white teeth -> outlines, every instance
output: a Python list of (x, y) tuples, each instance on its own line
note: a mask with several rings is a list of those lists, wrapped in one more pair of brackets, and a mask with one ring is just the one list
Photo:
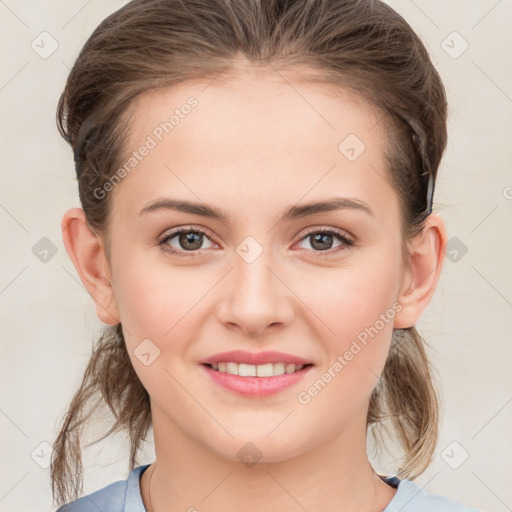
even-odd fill
[(285, 373), (285, 364), (283, 363), (275, 363), (274, 366), (274, 375), (281, 375)]
[(274, 375), (273, 363), (266, 363), (268, 364), (264, 364), (256, 366), (255, 367), (256, 371), (256, 375), (259, 377), (269, 377)]
[(292, 373), (294, 372), (296, 368), (294, 364), (287, 364), (285, 368), (285, 372), (288, 373)]
[[(230, 372), (230, 373), (237, 374), (241, 376), (256, 376), (257, 374), (257, 367), (254, 365), (247, 364), (243, 364), (241, 363), (237, 365), (236, 363), (230, 363), (230, 364), (234, 365), (234, 372)], [(236, 366), (238, 366), (238, 370), (237, 372)]]
[(227, 362), (226, 365), (226, 372), (230, 374), (237, 375), (238, 373), (238, 369), (239, 365), (237, 363), (231, 362)]
[(268, 363), (260, 365), (255, 365), (231, 362), (211, 363), (212, 368), (217, 371), (247, 377), (247, 376), (268, 377), (293, 373), (302, 369), (305, 365), (286, 364), (282, 362), (274, 363)]

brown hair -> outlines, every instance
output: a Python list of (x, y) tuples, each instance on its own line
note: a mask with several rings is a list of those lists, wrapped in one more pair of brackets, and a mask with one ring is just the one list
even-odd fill
[[(315, 72), (301, 75), (305, 81), (315, 81), (354, 93), (377, 110), (385, 126), (388, 140), (386, 157), (389, 168), (386, 173), (400, 200), (404, 262), (408, 262), (408, 243), (424, 226), (429, 213), (427, 202), (428, 175), (435, 181), (446, 142), (447, 102), (442, 82), (418, 36), (399, 14), (379, 0), (146, 0), (133, 0), (105, 19), (87, 40), (72, 68), (58, 105), (57, 122), (60, 133), (73, 148), (81, 204), (90, 228), (105, 240), (108, 254), (109, 197), (99, 201), (93, 191), (103, 186), (122, 164), (124, 146), (129, 134), (129, 109), (139, 95), (152, 89), (166, 87), (191, 79), (203, 79), (229, 75), (240, 58), (256, 64), (271, 64), (276, 69), (310, 69)], [(102, 401), (109, 407), (116, 421), (102, 439), (116, 431), (126, 430), (131, 440), (130, 470), (135, 467), (137, 454), (151, 424), (150, 398), (132, 367), (124, 342), (122, 326), (106, 326), (93, 351), (81, 384), (71, 402), (54, 445), (51, 467), (53, 497), (61, 501), (76, 498), (82, 491), (81, 437), (86, 421)], [(367, 425), (374, 429), (388, 419), (406, 455), (398, 476), (413, 478), (422, 473), (431, 462), (438, 435), (438, 402), (422, 338), (414, 326), (394, 331), (391, 348), (381, 377), (370, 398)]]

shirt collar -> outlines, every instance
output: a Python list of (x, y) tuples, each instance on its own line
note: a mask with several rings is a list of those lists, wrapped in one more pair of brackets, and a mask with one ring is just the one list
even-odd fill
[(122, 512), (146, 512), (142, 499), (140, 487), (140, 479), (144, 471), (148, 468), (150, 464), (145, 464), (133, 469), (130, 473), (127, 482)]

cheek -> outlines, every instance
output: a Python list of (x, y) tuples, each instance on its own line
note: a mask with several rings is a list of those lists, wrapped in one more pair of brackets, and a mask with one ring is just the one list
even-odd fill
[[(317, 337), (321, 342), (326, 358), (322, 360), (321, 376), (323, 382), (329, 382), (329, 386), (334, 394), (348, 400), (360, 401), (371, 393), (385, 364), (393, 331), (394, 319), (401, 307), (396, 300), (399, 269), (396, 263), (387, 263), (385, 272), (376, 260), (373, 264), (333, 269), (329, 279), (316, 280), (317, 286), (308, 286), (304, 283), (304, 294), (308, 308), (312, 311), (316, 319), (314, 324), (318, 326)], [(310, 276), (308, 283), (314, 282), (314, 276)]]
[[(328, 334), (332, 340), (329, 344), (336, 348), (337, 344), (343, 349), (345, 339), (354, 338), (376, 324), (379, 331), (392, 328), (394, 316), (396, 312), (392, 305), (396, 303), (400, 267), (395, 263), (386, 264), (381, 260), (379, 261), (358, 262), (338, 268), (310, 270), (306, 279), (301, 280), (300, 288), (296, 287), (297, 295), (302, 298), (311, 312), (316, 318), (316, 324), (324, 326), (322, 339)], [(380, 321), (385, 314), (384, 325)]]
[(169, 376), (160, 370), (157, 379), (155, 369), (167, 369), (174, 374), (185, 363), (194, 362), (189, 349), (201, 336), (200, 330), (204, 320), (204, 308), (208, 303), (208, 292), (217, 278), (200, 271), (183, 267), (172, 267), (166, 264), (150, 265), (141, 258), (139, 262), (133, 257), (128, 264), (118, 267), (123, 269), (116, 274), (115, 291), (127, 348), (134, 367), (141, 380), (148, 389), (160, 389), (159, 384), (165, 383), (165, 388), (169, 390)]
[(126, 267), (123, 274), (119, 273), (116, 288), (116, 301), (119, 294), (118, 305), (128, 352), (135, 371), (146, 389), (157, 403), (164, 403), (170, 394), (179, 404), (180, 396), (185, 405), (187, 398), (177, 383), (172, 377), (187, 358), (189, 344), (197, 337), (196, 333), (200, 322), (199, 318), (201, 297), (205, 295), (205, 283), (198, 278), (197, 287), (177, 269), (155, 267), (142, 267), (132, 264), (130, 268)]
[(193, 276), (181, 267), (174, 268), (164, 264), (148, 264), (148, 258), (131, 258), (129, 262), (124, 262), (120, 265), (121, 271), (117, 273), (115, 284), (115, 295), (122, 322), (130, 332), (136, 333), (137, 336), (149, 337), (153, 336), (158, 339), (163, 339), (179, 326), (180, 319), (184, 317), (201, 298), (204, 293), (205, 282), (200, 273)]

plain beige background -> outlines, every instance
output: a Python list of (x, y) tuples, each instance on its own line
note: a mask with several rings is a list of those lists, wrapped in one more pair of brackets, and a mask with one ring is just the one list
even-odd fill
[[(437, 184), (433, 208), (445, 218), (450, 241), (444, 270), (436, 294), (416, 327), (432, 347), (429, 354), (438, 371), (443, 396), (442, 429), (434, 463), (416, 482), (427, 489), (482, 510), (501, 512), (512, 510), (512, 277), (512, 143), (512, 73), (511, 0), (394, 0), (388, 2), (405, 17), (426, 43), (446, 85), (450, 106), (449, 143)], [(0, 271), (0, 295), (2, 336), (0, 421), (2, 460), (0, 486), (0, 511), (16, 512), (56, 510), (51, 501), (49, 459), (58, 424), (80, 381), (92, 347), (101, 327), (92, 303), (66, 253), (59, 226), (64, 211), (79, 204), (71, 150), (59, 136), (55, 123), (56, 106), (68, 73), (82, 45), (101, 20), (126, 2), (119, 0), (18, 1), (0, 0), (3, 65), (0, 70), (1, 156), (0, 222), (2, 229), (2, 265)], [(122, 437), (102, 443), (85, 453), (85, 494), (128, 476), (128, 446)], [(139, 463), (152, 462), (154, 453), (150, 442)]]

